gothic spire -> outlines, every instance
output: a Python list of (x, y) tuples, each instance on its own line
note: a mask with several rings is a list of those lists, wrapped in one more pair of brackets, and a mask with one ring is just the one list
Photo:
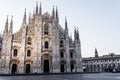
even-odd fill
[(77, 38), (79, 41), (79, 31), (77, 26)]
[(23, 23), (27, 24), (26, 23), (26, 7), (25, 10), (23, 19)]
[(8, 32), (8, 14), (7, 16), (5, 26), (5, 30), (3, 31)]
[(52, 17), (52, 18), (56, 18), (55, 17), (54, 5), (53, 6)]
[(36, 15), (38, 15), (38, 2), (36, 2)]
[(76, 27), (74, 27), (74, 40), (76, 40)]
[(65, 15), (65, 30), (69, 31), (68, 30), (67, 19)]
[(13, 16), (11, 16), (10, 28), (9, 32), (10, 30), (11, 34), (13, 30)]
[(58, 10), (56, 5), (56, 19), (58, 19)]
[(39, 14), (40, 15), (42, 15), (42, 11), (41, 2), (40, 3)]

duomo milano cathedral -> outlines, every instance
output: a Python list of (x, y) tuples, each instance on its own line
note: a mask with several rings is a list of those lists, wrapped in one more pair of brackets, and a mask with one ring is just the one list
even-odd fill
[(1, 53), (0, 72), (2, 74), (15, 74), (34, 73), (52, 73), (71, 72), (82, 72), (82, 67), (81, 48), (81, 43), (79, 37), (79, 30), (76, 28), (74, 28), (74, 41), (71, 36), (69, 36), (67, 21), (66, 17), (65, 20), (65, 29), (63, 29), (59, 23), (58, 9), (53, 7), (52, 13), (50, 15), (48, 12), (42, 13), (42, 11), (41, 4), (36, 3), (36, 8), (32, 15), (30, 13), (28, 19), (26, 13), (26, 8), (23, 17), (23, 21), (20, 28), (18, 32), (13, 33), (13, 17), (11, 17), (11, 21), (9, 23), (8, 18), (8, 16), (5, 23), (5, 27), (3, 33), (0, 38), (1, 44), (0, 48)]
[(42, 8), (40, 3), (39, 6), (37, 2), (35, 10), (34, 9), (33, 14), (29, 14), (28, 19), (26, 13), (26, 8), (23, 16), (23, 20), (20, 28), (17, 32), (13, 33), (13, 17), (11, 17), (10, 23), (8, 20), (8, 15), (6, 20), (4, 29), (3, 34), (0, 34), (0, 74), (24, 74), (53, 73), (57, 73), (86, 72), (120, 72), (120, 55), (116, 55), (115, 53), (111, 53), (108, 55), (99, 56), (98, 53), (97, 49), (95, 49), (95, 55), (94, 57), (82, 58), (81, 53), (81, 45), (78, 28), (74, 28), (74, 40), (69, 34), (67, 22), (67, 20), (65, 17), (65, 28), (61, 27), (59, 23), (58, 9), (53, 7), (52, 13), (50, 15), (48, 12), (42, 13)]

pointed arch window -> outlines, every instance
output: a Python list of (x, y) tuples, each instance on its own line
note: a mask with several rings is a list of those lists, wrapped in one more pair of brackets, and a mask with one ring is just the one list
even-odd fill
[(28, 39), (27, 44), (31, 45), (31, 38), (29, 36)]
[(45, 48), (49, 48), (49, 44), (46, 40), (44, 44), (45, 46)]
[(29, 49), (27, 52), (27, 57), (30, 57), (31, 55), (31, 51)]
[(16, 49), (14, 49), (13, 57), (14, 55), (16, 57), (18, 53), (18, 50)]
[(60, 47), (63, 47), (64, 45), (64, 43), (62, 39), (60, 42)]
[(49, 34), (49, 24), (47, 22), (44, 26), (44, 34), (47, 35)]
[(59, 57), (64, 58), (64, 54), (61, 50), (60, 55), (61, 56)]

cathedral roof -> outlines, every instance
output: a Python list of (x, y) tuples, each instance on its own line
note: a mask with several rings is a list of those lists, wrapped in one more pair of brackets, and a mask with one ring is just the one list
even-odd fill
[(46, 11), (43, 15), (43, 18), (49, 18), (50, 20), (51, 17), (49, 13), (47, 12)]

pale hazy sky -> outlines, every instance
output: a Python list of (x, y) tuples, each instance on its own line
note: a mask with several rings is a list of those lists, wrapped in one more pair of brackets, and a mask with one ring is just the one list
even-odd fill
[(120, 54), (120, 0), (0, 0), (0, 30), (3, 30), (5, 25), (6, 17), (8, 14), (9, 16), (9, 22), (11, 18), (11, 15), (13, 15), (14, 19), (14, 32), (18, 31), (21, 26), (22, 21), (23, 17), (24, 10), (26, 7), (27, 11), (27, 13), (28, 15), (30, 10), (32, 13), (34, 9), (35, 10), (36, 1), (40, 2), (42, 3), (42, 7), (43, 13), (47, 11), (50, 13), (52, 12), (53, 5), (58, 6), (60, 22), (63, 28), (64, 26), (64, 17), (67, 16), (69, 32), (70, 34), (71, 32), (73, 36), (74, 30), (74, 26), (78, 26), (79, 27), (81, 43), (82, 52), (82, 56), (85, 57), (90, 57), (94, 56), (94, 52), (95, 48), (95, 46), (98, 50), (99, 55), (105, 55), (110, 53), (113, 52), (117, 54)]

